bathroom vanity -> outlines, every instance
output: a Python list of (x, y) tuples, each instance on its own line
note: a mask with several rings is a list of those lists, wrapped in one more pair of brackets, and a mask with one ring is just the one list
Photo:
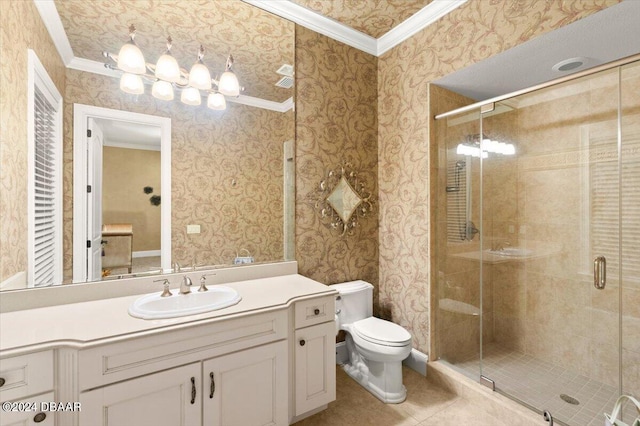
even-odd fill
[(242, 300), (234, 306), (206, 313), (170, 319), (146, 320), (131, 317), (126, 310), (140, 295), (122, 297), (17, 311), (0, 314), (0, 376), (4, 381), (0, 389), (0, 400), (14, 402), (14, 411), (0, 412), (0, 424), (85, 425), (168, 425), (287, 425), (325, 408), (335, 397), (335, 290), (298, 274), (224, 283), (241, 294)]

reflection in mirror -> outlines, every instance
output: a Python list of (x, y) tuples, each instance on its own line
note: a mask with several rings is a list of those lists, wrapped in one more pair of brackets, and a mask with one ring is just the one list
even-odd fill
[[(3, 190), (0, 194), (0, 207), (5, 223), (0, 234), (2, 261), (0, 268), (0, 289), (17, 289), (36, 285), (26, 279), (28, 242), (25, 204), (27, 151), (26, 88), (7, 80), (24, 73), (20, 65), (26, 62), (26, 49), (33, 48), (63, 97), (62, 248), (55, 255), (63, 259), (62, 279), (52, 285), (116, 277), (122, 274), (171, 270), (177, 262), (187, 269), (196, 266), (232, 265), (240, 252), (249, 251), (256, 263), (293, 260), (293, 145), (294, 137), (293, 88), (276, 86), (282, 69), (294, 69), (294, 24), (242, 2), (200, 2), (196, 7), (181, 1), (117, 1), (106, 4), (68, 0), (43, 1), (37, 8), (30, 2), (12, 1), (17, 22), (3, 44), (4, 53), (16, 61), (2, 61), (3, 112), (11, 124), (3, 129)], [(159, 117), (170, 121), (170, 184), (124, 178), (123, 164), (137, 156), (109, 145), (103, 148), (102, 207), (86, 205), (78, 194), (87, 194), (87, 173), (82, 182), (74, 171), (76, 160), (74, 141), (78, 130), (73, 109), (76, 104)], [(183, 105), (178, 98), (168, 102), (151, 97), (151, 86), (145, 86), (143, 95), (121, 93), (117, 77), (103, 67), (102, 51), (118, 51), (132, 21), (139, 31), (136, 40), (153, 64), (161, 54), (166, 28), (171, 27), (174, 44), (171, 51), (181, 64), (192, 64), (201, 43), (207, 51), (204, 61), (214, 75), (223, 67), (228, 53), (234, 54), (234, 70), (245, 90), (239, 98), (228, 98), (226, 111), (212, 111), (205, 106)], [(38, 15), (39, 6), (53, 4), (65, 31), (52, 38)], [(127, 243), (121, 258), (112, 265), (114, 232), (131, 235), (129, 264)], [(144, 200), (146, 212), (156, 214), (142, 221), (142, 214), (124, 217), (123, 209), (133, 203), (126, 194)], [(107, 139), (141, 129), (124, 129), (116, 123), (98, 121)], [(52, 40), (61, 37), (68, 40), (75, 60), (61, 59)], [(157, 212), (161, 211), (160, 248), (156, 236), (142, 237), (144, 227), (157, 229)], [(126, 180), (134, 187), (123, 194), (109, 195), (112, 187), (125, 188), (116, 179)], [(103, 216), (75, 211), (79, 203)], [(148, 168), (157, 168), (157, 160), (142, 160)], [(115, 158), (115, 180), (108, 164)], [(165, 218), (163, 209), (166, 205), (172, 212)], [(137, 269), (136, 262), (151, 261)], [(145, 136), (140, 133), (134, 137), (141, 141)], [(164, 157), (164, 147), (156, 156)], [(93, 252), (86, 247), (90, 240)]]

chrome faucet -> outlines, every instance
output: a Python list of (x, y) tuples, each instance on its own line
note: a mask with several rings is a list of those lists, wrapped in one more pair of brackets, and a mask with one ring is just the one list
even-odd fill
[(190, 278), (189, 277), (185, 275), (181, 283), (180, 288), (180, 294), (187, 294), (191, 292), (190, 286), (191, 287), (192, 286), (192, 282)]
[(154, 280), (154, 282), (162, 282), (164, 286), (164, 289), (161, 295), (161, 297), (167, 297), (172, 296), (172, 294), (169, 289), (170, 283), (168, 279), (162, 279), (158, 280)]
[(174, 273), (178, 273), (181, 272), (181, 267), (180, 263), (176, 262), (175, 261), (173, 271)]

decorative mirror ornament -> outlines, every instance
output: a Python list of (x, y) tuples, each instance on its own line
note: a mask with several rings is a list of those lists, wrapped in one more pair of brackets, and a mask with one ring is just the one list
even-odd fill
[(317, 190), (308, 195), (309, 200), (313, 202), (314, 207), (323, 223), (329, 228), (338, 230), (343, 235), (352, 235), (359, 219), (367, 216), (372, 210), (374, 201), (372, 194), (365, 190), (365, 185), (360, 180), (349, 162), (334, 170), (330, 170), (318, 186)]

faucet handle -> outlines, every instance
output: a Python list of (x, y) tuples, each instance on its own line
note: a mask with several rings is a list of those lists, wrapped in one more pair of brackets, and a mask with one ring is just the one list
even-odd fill
[(198, 292), (203, 292), (208, 291), (208, 288), (206, 286), (206, 277), (209, 276), (214, 276), (217, 274), (213, 273), (208, 273), (210, 274), (203, 274), (200, 279), (200, 287), (198, 290)]
[(175, 262), (174, 265), (173, 271), (174, 273), (178, 273), (181, 272), (181, 266), (179, 262)]
[(161, 297), (167, 297), (172, 296), (172, 294), (169, 289), (170, 283), (168, 279), (162, 279), (158, 280), (154, 280), (154, 282), (163, 282), (164, 287)]

